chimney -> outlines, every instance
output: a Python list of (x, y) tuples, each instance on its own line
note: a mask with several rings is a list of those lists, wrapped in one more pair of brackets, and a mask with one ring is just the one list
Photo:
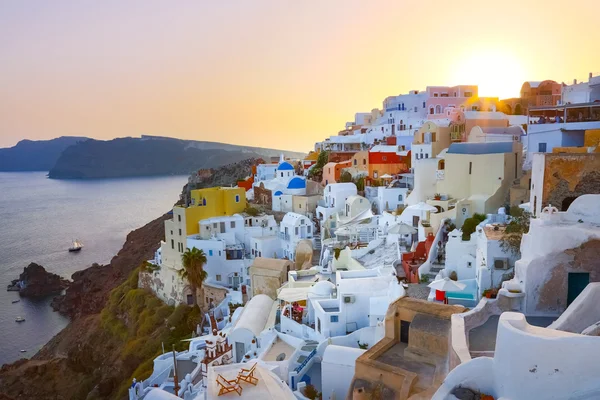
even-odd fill
[(573, 82), (574, 85), (578, 84), (577, 83), (577, 79), (574, 79)]
[(589, 74), (589, 78), (590, 82), (593, 76), (593, 74), (591, 71)]

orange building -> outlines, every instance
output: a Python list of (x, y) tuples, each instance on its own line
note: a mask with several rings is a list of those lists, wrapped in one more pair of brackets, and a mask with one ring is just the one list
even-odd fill
[(334, 162), (330, 162), (326, 164), (323, 168), (323, 175), (322, 184), (325, 185), (333, 183), (336, 183), (340, 181), (340, 177), (343, 169), (352, 166), (352, 160), (347, 160), (339, 163)]
[(399, 150), (399, 147), (394, 145), (376, 145), (369, 150), (368, 163), (369, 176), (374, 179), (377, 179), (386, 174), (395, 175), (409, 171), (411, 164), (411, 155), (410, 151), (405, 151)]

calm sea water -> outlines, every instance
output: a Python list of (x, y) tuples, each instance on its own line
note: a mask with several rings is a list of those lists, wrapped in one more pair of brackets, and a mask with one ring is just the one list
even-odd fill
[[(44, 172), (0, 173), (0, 339), (0, 364), (8, 363), (23, 357), (31, 357), (68, 323), (67, 319), (52, 310), (49, 304), (51, 299), (34, 300), (24, 299), (13, 305), (12, 300), (20, 299), (17, 292), (6, 292), (6, 286), (17, 277), (31, 261), (42, 265), (49, 271), (69, 278), (73, 272), (87, 267), (96, 262), (101, 264), (109, 262), (122, 246), (128, 233), (161, 215), (172, 207), (187, 180), (186, 176), (97, 180), (49, 180)], [(67, 251), (73, 239), (79, 239), (85, 247), (78, 253), (71, 253)], [(23, 316), (27, 322), (15, 323), (16, 316)], [(28, 350), (21, 354), (20, 349)]]

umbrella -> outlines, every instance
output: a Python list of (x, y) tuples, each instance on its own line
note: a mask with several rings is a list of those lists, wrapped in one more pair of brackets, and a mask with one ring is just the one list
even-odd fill
[(410, 206), (410, 208), (414, 210), (427, 211), (435, 213), (437, 212), (437, 208), (434, 208), (436, 207), (430, 205), (423, 202), (419, 202), (419, 203), (413, 206)]
[(402, 222), (399, 223), (394, 225), (388, 229), (388, 233), (405, 235), (417, 233), (417, 229)]
[(392, 176), (388, 174), (385, 174), (380, 177), (383, 179), (390, 179), (394, 178)]
[(446, 291), (462, 291), (466, 286), (465, 284), (458, 282), (452, 280), (447, 277), (437, 280), (429, 284), (428, 287), (436, 290), (448, 292)]

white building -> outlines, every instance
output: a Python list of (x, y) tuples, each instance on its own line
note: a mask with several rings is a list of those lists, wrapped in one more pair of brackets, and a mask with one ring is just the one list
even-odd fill
[(575, 79), (572, 85), (565, 85), (562, 89), (562, 97), (561, 104), (572, 104), (591, 103), (600, 100), (600, 75), (594, 77), (592, 73), (590, 73), (588, 82), (577, 83)]
[(233, 324), (228, 334), (228, 339), (233, 348), (234, 362), (242, 362), (247, 352), (252, 348), (256, 348), (258, 344), (258, 338), (263, 330), (269, 328), (269, 317), (273, 308), (274, 301), (269, 296), (262, 294), (258, 294), (248, 301), (241, 311), (241, 314)]
[(600, 237), (600, 195), (582, 195), (573, 201), (566, 212), (559, 212), (554, 208), (546, 207), (537, 218), (531, 218), (529, 232), (523, 235), (521, 246), (521, 258), (515, 262), (515, 277), (511, 280), (502, 285), (514, 292), (519, 292), (520, 308), (526, 315), (549, 316), (559, 316), (577, 297), (590, 282), (600, 281), (600, 268), (597, 262), (598, 249), (596, 245)]
[(335, 285), (328, 281), (320, 281), (313, 285), (308, 293), (307, 308), (303, 317), (304, 327), (287, 317), (282, 316), (281, 323), (281, 331), (293, 335), (305, 334), (311, 337), (321, 340), (336, 336), (343, 336), (362, 328), (376, 326), (383, 321), (385, 314), (390, 303), (404, 295), (404, 290), (397, 280), (392, 268), (380, 268), (371, 270), (362, 270), (358, 269), (346, 271), (339, 270), (335, 272)]
[(280, 225), (279, 232), (281, 243), (281, 247), (283, 250), (283, 255), (290, 260), (295, 261), (295, 252), (298, 242), (305, 239), (313, 241), (314, 227), (312, 221), (303, 215), (290, 212), (288, 212), (284, 217)]
[(551, 400), (574, 399), (591, 399), (600, 398), (600, 366), (596, 361), (600, 355), (600, 337), (582, 335), (529, 325), (522, 313), (506, 312), (501, 315), (498, 324), (494, 356), (490, 357), (478, 357), (459, 365), (448, 374), (443, 383), (433, 396), (432, 400), (446, 400), (457, 399), (451, 394), (456, 387), (468, 388), (492, 396), (496, 399), (520, 399), (537, 398)]
[(404, 206), (410, 190), (407, 185), (402, 185), (405, 187), (394, 187), (392, 184), (388, 187), (378, 187), (376, 205), (377, 203), (377, 209), (379, 213), (386, 211), (394, 211), (400, 206)]
[(324, 190), (323, 199), (319, 204), (316, 210), (317, 217), (321, 223), (330, 218), (334, 215), (345, 211), (345, 201), (351, 196), (357, 196), (357, 188), (355, 184), (350, 182), (351, 183), (334, 183), (326, 185)]

